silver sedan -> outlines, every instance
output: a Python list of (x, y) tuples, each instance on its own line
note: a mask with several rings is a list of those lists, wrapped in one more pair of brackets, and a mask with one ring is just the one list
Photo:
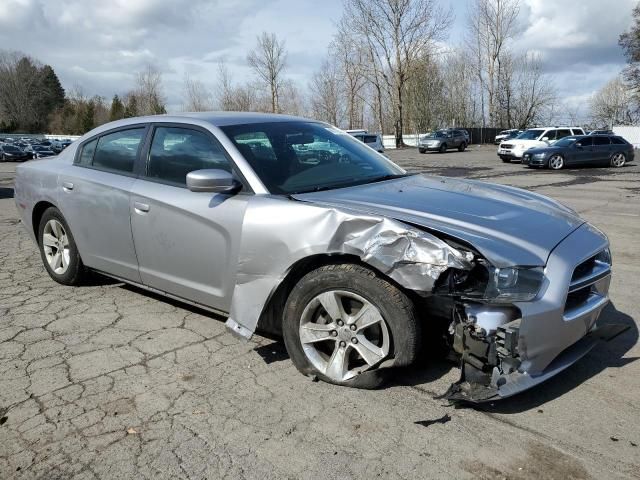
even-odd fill
[(225, 315), (229, 329), (241, 338), (250, 338), (256, 328), (282, 334), (292, 361), (302, 373), (341, 385), (370, 388), (381, 384), (387, 372), (413, 362), (425, 340), (445, 334), (442, 341), (461, 358), (462, 378), (448, 392), (451, 399), (482, 401), (509, 396), (536, 385), (575, 362), (605, 333), (595, 323), (608, 298), (611, 264), (607, 238), (570, 209), (546, 197), (513, 188), (470, 181), (410, 174), (351, 136), (327, 124), (296, 117), (245, 113), (205, 113), (135, 118), (109, 123), (89, 132), (55, 158), (25, 163), (18, 167), (14, 197), (25, 226), (39, 246), (45, 268), (53, 279), (65, 285), (81, 285), (89, 270)]

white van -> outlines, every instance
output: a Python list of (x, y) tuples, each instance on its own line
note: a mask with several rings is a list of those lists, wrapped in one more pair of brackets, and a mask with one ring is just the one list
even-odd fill
[(540, 127), (526, 130), (516, 137), (501, 142), (498, 148), (497, 155), (501, 158), (503, 162), (510, 162), (515, 159), (521, 161), (524, 153), (527, 149), (547, 146), (564, 137), (575, 135), (585, 135), (584, 129), (578, 127)]

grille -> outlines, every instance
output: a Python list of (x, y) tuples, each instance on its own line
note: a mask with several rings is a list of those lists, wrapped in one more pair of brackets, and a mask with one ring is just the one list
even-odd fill
[(611, 273), (610, 265), (598, 259), (599, 253), (582, 262), (576, 266), (572, 275), (564, 311), (565, 313), (565, 319), (572, 319), (584, 314), (600, 306), (604, 302), (606, 302), (606, 297), (598, 293), (594, 287), (597, 282)]
[(510, 149), (514, 147), (513, 146), (512, 144), (502, 144), (504, 145), (500, 145), (504, 148)]

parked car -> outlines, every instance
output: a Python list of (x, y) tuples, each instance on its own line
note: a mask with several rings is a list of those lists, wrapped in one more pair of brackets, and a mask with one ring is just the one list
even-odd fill
[(512, 139), (501, 142), (498, 148), (497, 154), (503, 162), (510, 162), (515, 159), (521, 161), (525, 151), (531, 148), (547, 146), (564, 137), (575, 135), (585, 135), (584, 130), (579, 127), (548, 127), (546, 128), (536, 128), (528, 129)]
[(25, 148), (25, 152), (29, 153), (32, 159), (48, 157), (56, 155), (51, 149), (45, 146), (39, 145), (30, 145)]
[(427, 151), (436, 151), (443, 153), (450, 149), (457, 149), (462, 152), (466, 149), (468, 142), (464, 131), (455, 129), (457, 130), (441, 130), (431, 133), (420, 138), (418, 145), (419, 152), (423, 154)]
[(31, 155), (15, 145), (5, 144), (0, 147), (0, 161), (6, 162), (7, 161), (25, 161), (30, 159)]
[(593, 130), (589, 132), (588, 131), (588, 135), (615, 135), (615, 133), (611, 130)]
[(604, 164), (617, 168), (623, 167), (627, 163), (634, 160), (634, 147), (621, 137), (613, 135), (589, 135), (587, 136), (578, 136), (566, 137), (556, 142), (551, 146), (531, 149), (524, 153), (522, 163), (530, 167), (542, 167), (559, 170), (567, 166), (573, 166), (581, 164), (600, 165)]
[(384, 147), (382, 139), (379, 134), (361, 133), (353, 133), (352, 136), (357, 139), (366, 144), (375, 150), (380, 153), (384, 153)]
[(515, 129), (506, 129), (508, 130), (503, 130), (499, 132), (499, 134), (495, 136), (494, 144), (498, 145), (499, 144), (503, 141), (514, 137), (521, 133), (521, 130)]
[[(46, 162), (28, 162), (16, 168), (15, 201), (23, 223), (38, 246), (45, 269), (54, 280), (65, 285), (80, 285), (88, 269), (226, 315), (228, 328), (236, 335), (249, 339), (257, 328), (282, 334), (292, 362), (301, 373), (344, 386), (376, 387), (391, 368), (413, 363), (424, 338), (450, 332), (446, 344), (461, 356), (462, 378), (448, 391), (450, 400), (487, 401), (513, 395), (546, 380), (581, 358), (599, 337), (616, 333), (614, 326), (596, 328), (596, 320), (608, 301), (611, 261), (607, 237), (572, 210), (547, 197), (511, 187), (468, 180), (410, 174), (354, 138), (325, 123), (282, 115), (225, 112), (134, 118), (109, 123), (92, 130), (58, 156)], [(314, 164), (299, 160), (295, 147), (302, 145), (315, 154)]]

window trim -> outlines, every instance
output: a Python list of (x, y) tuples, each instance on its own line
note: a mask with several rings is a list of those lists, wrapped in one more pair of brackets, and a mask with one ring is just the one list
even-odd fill
[(188, 123), (174, 122), (155, 122), (149, 125), (149, 131), (144, 145), (143, 156), (140, 162), (140, 170), (138, 178), (141, 180), (150, 182), (188, 190), (187, 184), (181, 185), (168, 181), (148, 176), (148, 170), (150, 159), (151, 147), (155, 133), (158, 128), (180, 128), (188, 130), (194, 130), (204, 134), (216, 145), (227, 160), (232, 169), (232, 173), (236, 179), (242, 183), (243, 187), (237, 194), (254, 194), (253, 190), (240, 169), (231, 156), (214, 134), (209, 130), (202, 126)]
[[(131, 124), (106, 130), (90, 137), (79, 144), (74, 157), (73, 166), (94, 170), (106, 173), (134, 178), (139, 178), (138, 172), (141, 155), (148, 140), (150, 128), (148, 123)], [(141, 141), (138, 147), (134, 161), (133, 172), (126, 172), (106, 169), (94, 166), (93, 163), (99, 142), (102, 137), (121, 131), (132, 130), (140, 130), (144, 130)], [(81, 153), (85, 145), (94, 140), (97, 140), (96, 147), (90, 165), (84, 165), (80, 163)]]

